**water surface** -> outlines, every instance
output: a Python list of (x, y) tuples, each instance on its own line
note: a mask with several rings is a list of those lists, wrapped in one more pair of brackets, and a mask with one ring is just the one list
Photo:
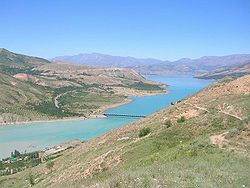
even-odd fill
[[(11, 151), (16, 149), (22, 152), (27, 151), (32, 151), (41, 149), (61, 143), (76, 139), (83, 140), (88, 140), (98, 136), (108, 131), (125, 125), (137, 119), (133, 118), (106, 117), (108, 118), (81, 120), (73, 120), (57, 122), (29, 123), (28, 124), (16, 125), (0, 126), (0, 158), (9, 156)], [(141, 97), (134, 97), (132, 102), (107, 111), (107, 113), (114, 113), (144, 115), (148, 115), (167, 107), (172, 102), (177, 101), (195, 93), (211, 83), (209, 80), (199, 80), (186, 75), (184, 76), (163, 76), (154, 75), (145, 77), (148, 79), (165, 83), (171, 86), (167, 90), (171, 92), (169, 94)]]

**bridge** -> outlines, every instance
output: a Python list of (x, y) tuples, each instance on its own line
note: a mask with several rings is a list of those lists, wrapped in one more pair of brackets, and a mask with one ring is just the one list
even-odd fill
[(108, 113), (104, 113), (103, 115), (108, 117), (108, 116), (123, 117), (130, 117), (134, 118), (132, 117), (137, 118), (143, 118), (147, 116), (143, 115), (138, 115), (124, 114), (118, 114)]

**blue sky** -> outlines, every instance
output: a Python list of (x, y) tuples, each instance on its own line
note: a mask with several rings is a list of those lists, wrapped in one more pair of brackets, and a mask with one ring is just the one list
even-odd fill
[(72, 55), (72, 54), (96, 52), (114, 55), (142, 57), (151, 57), (155, 58), (173, 60), (185, 57), (194, 58), (207, 55), (224, 55), (240, 53), (250, 53), (250, 0), (87, 0), (0, 0), (0, 46), (16, 52), (48, 58), (60, 55)]

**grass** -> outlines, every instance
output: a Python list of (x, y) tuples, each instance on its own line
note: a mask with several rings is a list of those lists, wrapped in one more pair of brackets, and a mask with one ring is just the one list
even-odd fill
[[(210, 144), (208, 139), (209, 131), (216, 132), (216, 131), (213, 127), (219, 127), (212, 121), (210, 126), (214, 126), (208, 131), (205, 124), (199, 126), (205, 126), (194, 135), (194, 129), (198, 128), (195, 126), (188, 126), (190, 122), (186, 122), (187, 124), (184, 129), (177, 124), (167, 129), (163, 128), (160, 132), (153, 135), (131, 145), (124, 150), (126, 151), (122, 157), (124, 161), (122, 163), (119, 167), (97, 175), (92, 183), (101, 180), (105, 183), (106, 187), (112, 186), (123, 187), (154, 187), (158, 186), (169, 187), (241, 187), (242, 185), (249, 186), (250, 182), (248, 178), (250, 163), (248, 159), (237, 153), (219, 149), (219, 148)], [(222, 123), (221, 127), (229, 128), (232, 126), (237, 125), (237, 120), (229, 119)], [(107, 178), (112, 174), (120, 174), (112, 178)], [(202, 121), (201, 119), (197, 121)]]

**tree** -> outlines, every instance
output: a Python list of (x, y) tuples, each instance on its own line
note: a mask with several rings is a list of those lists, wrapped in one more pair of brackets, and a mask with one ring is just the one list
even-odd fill
[(21, 153), (17, 150), (15, 150), (14, 153), (15, 156), (17, 157), (21, 155)]
[(14, 150), (14, 152), (11, 152), (11, 157), (17, 157), (21, 155), (21, 154), (18, 150)]

